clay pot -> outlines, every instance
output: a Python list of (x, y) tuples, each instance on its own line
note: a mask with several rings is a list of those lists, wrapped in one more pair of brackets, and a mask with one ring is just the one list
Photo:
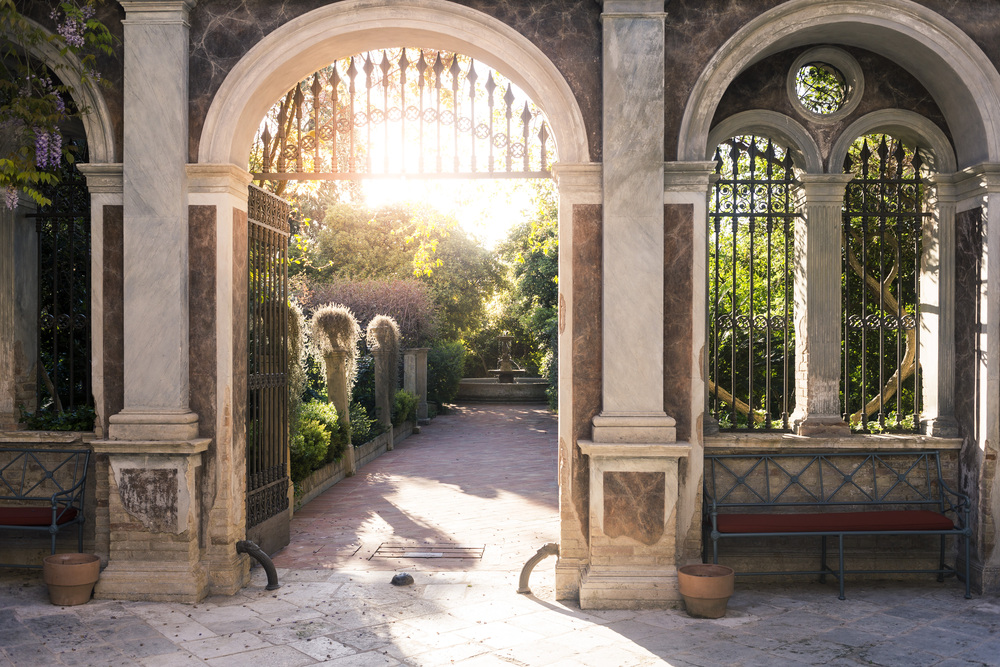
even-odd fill
[(100, 570), (100, 559), (97, 555), (78, 553), (65, 553), (48, 556), (43, 559), (43, 577), (48, 589), (50, 600), (53, 605), (68, 606), (84, 604), (90, 600), (95, 585), (99, 578)]
[(679, 568), (678, 573), (679, 589), (685, 603), (686, 610), (690, 616), (698, 618), (722, 618), (725, 614), (728, 600), (734, 592), (735, 572), (731, 567), (714, 564), (691, 564)]

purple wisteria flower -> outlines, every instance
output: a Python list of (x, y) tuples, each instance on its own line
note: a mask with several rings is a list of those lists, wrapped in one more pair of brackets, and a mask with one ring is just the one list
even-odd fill
[(8, 186), (5, 188), (4, 195), (5, 205), (8, 210), (12, 210), (16, 207), (18, 200), (18, 191), (16, 187), (12, 186)]
[(87, 5), (80, 9), (80, 15), (76, 18), (67, 14), (64, 21), (59, 24), (59, 8), (53, 9), (50, 14), (50, 18), (57, 22), (57, 31), (63, 38), (67, 45), (78, 48), (83, 47), (85, 43), (86, 22), (94, 16), (94, 10), (92, 6)]
[(36, 166), (40, 169), (55, 168), (59, 166), (62, 154), (62, 137), (58, 130), (47, 131), (42, 128), (34, 128), (35, 138), (35, 148)]

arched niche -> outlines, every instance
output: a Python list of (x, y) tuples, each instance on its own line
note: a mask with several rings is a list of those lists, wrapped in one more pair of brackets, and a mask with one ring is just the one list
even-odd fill
[(701, 160), (716, 107), (732, 80), (747, 67), (768, 56), (786, 49), (813, 44), (839, 44), (867, 49), (891, 59), (911, 72), (932, 95), (944, 114), (953, 132), (958, 165), (962, 167), (1000, 159), (1000, 76), (988, 58), (970, 37), (945, 18), (910, 0), (884, 0), (876, 4), (865, 0), (792, 0), (758, 16), (734, 34), (711, 59), (696, 82), (684, 112), (679, 135), (678, 160)]

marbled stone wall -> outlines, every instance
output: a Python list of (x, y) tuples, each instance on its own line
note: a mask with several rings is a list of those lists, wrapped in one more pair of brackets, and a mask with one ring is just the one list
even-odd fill
[(666, 503), (666, 476), (661, 472), (617, 471), (606, 471), (603, 476), (604, 489), (603, 532), (609, 538), (628, 537), (648, 546), (656, 544), (663, 535), (666, 519), (665, 511)]
[[(232, 383), (233, 387), (246, 387), (248, 374), (248, 338), (247, 329), (248, 305), (248, 225), (247, 212), (235, 208), (233, 212), (233, 308), (232, 312), (233, 324), (233, 372)], [(233, 424), (232, 445), (232, 452), (234, 464), (232, 498), (239, 499), (245, 503), (246, 493), (246, 419), (247, 403), (245, 394), (235, 393), (232, 403)], [(245, 517), (245, 513), (237, 511), (235, 515)]]
[[(203, 517), (208, 517), (215, 502), (219, 443), (216, 436), (217, 396), (217, 369), (216, 248), (217, 209), (214, 205), (189, 206), (189, 359), (190, 409), (199, 416), (199, 437), (211, 437), (214, 441), (202, 455), (201, 480), (201, 508)], [(210, 522), (206, 520), (201, 523), (203, 545), (207, 543)]]
[[(592, 159), (599, 162), (601, 122), (600, 5), (592, 0), (463, 0), (455, 3), (467, 6), (499, 19), (527, 37), (546, 54), (559, 69), (576, 95), (586, 123)], [(332, 4), (329, 0), (201, 0), (191, 13), (190, 108), (190, 161), (196, 161), (204, 118), (215, 94), (228, 72), (253, 45), (276, 28), (296, 17), (321, 6)], [(534, 100), (544, 108), (545, 100)]]
[[(811, 46), (781, 52), (756, 63), (736, 77), (722, 98), (714, 116), (713, 125), (739, 112), (755, 109), (766, 109), (782, 113), (801, 122), (815, 139), (826, 162), (832, 146), (842, 131), (857, 119), (876, 110), (894, 108), (911, 110), (932, 121), (951, 139), (951, 135), (943, 114), (931, 96), (915, 77), (898, 65), (887, 59), (863, 49), (844, 47), (858, 62), (864, 74), (864, 94), (858, 107), (840, 122), (822, 124), (809, 121), (794, 110), (786, 89), (786, 78), (794, 60)], [(841, 165), (828, 165), (828, 171), (836, 173), (841, 170)]]
[(102, 433), (108, 433), (108, 418), (124, 409), (124, 327), (123, 210), (122, 205), (104, 205), (103, 210), (103, 311), (104, 347), (103, 369), (104, 381), (104, 404), (102, 414)]
[(955, 392), (955, 415), (962, 439), (960, 491), (970, 496), (975, 544), (981, 546), (980, 516), (980, 481), (983, 470), (982, 451), (977, 444), (979, 436), (978, 415), (981, 398), (978, 391), (982, 366), (980, 360), (982, 354), (979, 319), (981, 309), (980, 298), (982, 262), (983, 209), (979, 207), (956, 214), (955, 301), (955, 329), (956, 387), (963, 387), (969, 390)]
[(691, 441), (691, 366), (693, 338), (693, 288), (692, 279), (694, 207), (689, 204), (669, 204), (664, 206), (664, 288), (663, 292), (664, 334), (664, 412), (676, 420), (676, 435), (679, 442)]
[[(573, 210), (573, 245), (572, 249), (573, 283), (573, 323), (573, 398), (572, 415), (574, 440), (591, 438), (592, 419), (601, 409), (602, 375), (602, 317), (601, 288), (603, 273), (602, 221), (603, 214), (601, 205), (574, 205)], [(578, 447), (574, 442), (572, 467), (573, 473), (572, 497), (583, 535), (589, 537), (589, 465)]]

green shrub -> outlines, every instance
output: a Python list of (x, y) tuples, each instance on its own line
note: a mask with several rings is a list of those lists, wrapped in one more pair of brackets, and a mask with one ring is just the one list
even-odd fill
[(419, 399), (416, 395), (411, 392), (404, 390), (398, 390), (394, 398), (393, 415), (392, 422), (394, 426), (398, 426), (407, 421), (415, 421), (417, 406)]
[(343, 427), (341, 420), (333, 404), (321, 401), (310, 401), (302, 405), (300, 409), (300, 424), (313, 420), (320, 422), (330, 434), (330, 438), (325, 461), (332, 462), (340, 459), (346, 449), (347, 438), (346, 431)]
[(364, 406), (359, 403), (355, 402), (350, 405), (350, 413), (351, 441), (354, 446), (360, 446), (382, 433), (381, 423), (377, 420), (370, 417)]
[(459, 384), (462, 378), (466, 352), (464, 346), (458, 342), (448, 342), (437, 345), (428, 352), (428, 399), (442, 405), (453, 401), (459, 392)]
[(83, 405), (70, 408), (61, 413), (47, 410), (39, 410), (34, 413), (29, 413), (21, 409), (21, 414), (19, 420), (29, 430), (76, 431), (93, 431), (94, 427), (95, 416), (94, 407)]
[(290, 444), (291, 454), (290, 468), (291, 476), (293, 482), (301, 481), (313, 471), (323, 466), (325, 462), (330, 441), (330, 433), (319, 420), (306, 420), (300, 423), (299, 431), (292, 439)]

